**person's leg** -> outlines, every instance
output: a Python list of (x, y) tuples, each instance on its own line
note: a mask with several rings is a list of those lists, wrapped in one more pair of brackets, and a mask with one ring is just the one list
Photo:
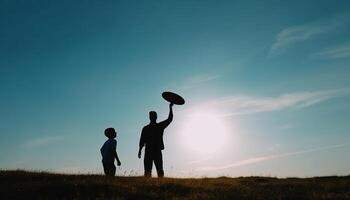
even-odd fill
[(102, 162), (105, 175), (107, 176), (108, 174), (108, 167), (106, 163)]
[(163, 163), (162, 156), (162, 151), (160, 150), (158, 151), (154, 154), (154, 160), (158, 176), (159, 177), (164, 177)]
[(110, 172), (109, 176), (113, 176), (114, 178), (116, 171), (116, 165), (115, 167), (114, 162), (110, 167)]
[(115, 176), (116, 167), (115, 167), (114, 163), (103, 163), (104, 171), (106, 176)]
[(145, 151), (144, 162), (144, 176), (147, 177), (151, 177), (152, 167), (153, 161), (151, 152), (149, 152)]

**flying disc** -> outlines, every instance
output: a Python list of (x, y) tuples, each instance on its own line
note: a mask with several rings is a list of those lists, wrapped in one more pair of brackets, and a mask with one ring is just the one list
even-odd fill
[(171, 92), (163, 92), (162, 95), (163, 98), (167, 101), (174, 104), (179, 105), (183, 105), (185, 102), (185, 100), (179, 95), (175, 93)]

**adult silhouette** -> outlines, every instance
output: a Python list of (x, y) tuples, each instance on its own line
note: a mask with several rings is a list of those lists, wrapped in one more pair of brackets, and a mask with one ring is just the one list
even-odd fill
[(170, 102), (169, 107), (169, 114), (167, 119), (161, 122), (157, 123), (157, 113), (154, 111), (150, 111), (149, 114), (150, 123), (144, 127), (143, 127), (139, 143), (139, 147), (138, 158), (141, 158), (141, 152), (143, 147), (145, 146), (144, 165), (144, 177), (151, 177), (152, 167), (154, 161), (154, 163), (157, 171), (158, 177), (163, 177), (164, 175), (163, 165), (162, 152), (164, 148), (163, 136), (164, 130), (173, 120), (173, 112), (172, 108), (174, 104)]

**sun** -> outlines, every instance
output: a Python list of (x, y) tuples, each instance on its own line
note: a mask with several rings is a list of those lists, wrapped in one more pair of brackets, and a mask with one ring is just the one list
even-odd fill
[(198, 111), (188, 116), (185, 122), (183, 127), (182, 134), (184, 142), (190, 150), (196, 151), (197, 153), (208, 154), (213, 153), (219, 150), (225, 146), (228, 141), (228, 130), (227, 126), (222, 118), (218, 116), (213, 113), (206, 111)]

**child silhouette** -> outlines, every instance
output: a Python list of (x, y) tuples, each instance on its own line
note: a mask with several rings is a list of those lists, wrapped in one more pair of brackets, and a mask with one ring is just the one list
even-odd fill
[(106, 128), (104, 132), (105, 136), (109, 138), (108, 139), (103, 145), (100, 150), (102, 157), (102, 162), (104, 170), (106, 176), (115, 176), (116, 167), (115, 167), (114, 163), (114, 159), (118, 160), (117, 161), (117, 165), (119, 166), (122, 164), (121, 163), (117, 154), (116, 150), (117, 142), (115, 139), (117, 135), (117, 133), (114, 128)]

